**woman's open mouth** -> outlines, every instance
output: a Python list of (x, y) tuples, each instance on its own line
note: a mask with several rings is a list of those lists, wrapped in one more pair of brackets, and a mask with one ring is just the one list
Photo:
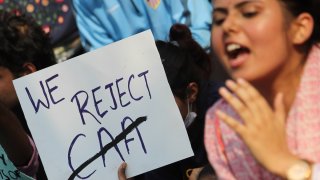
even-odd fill
[(250, 50), (246, 47), (236, 43), (228, 43), (225, 48), (226, 49), (226, 53), (228, 57), (230, 63), (230, 67), (233, 68), (237, 68), (243, 64), (248, 57), (250, 53)]

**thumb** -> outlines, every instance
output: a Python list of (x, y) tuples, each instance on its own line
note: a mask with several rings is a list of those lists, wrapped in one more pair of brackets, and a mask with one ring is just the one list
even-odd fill
[(281, 93), (277, 93), (277, 94), (274, 101), (274, 108), (275, 114), (277, 121), (282, 121), (280, 122), (285, 123), (285, 119), (286, 115), (285, 114), (285, 110), (283, 94)]
[(119, 180), (127, 180), (125, 173), (126, 167), (127, 167), (127, 163), (123, 162), (118, 169), (118, 176)]

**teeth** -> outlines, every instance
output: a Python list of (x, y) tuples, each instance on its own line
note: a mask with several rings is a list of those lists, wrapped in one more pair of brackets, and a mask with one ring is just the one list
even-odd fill
[(227, 51), (230, 52), (231, 52), (237, 49), (240, 49), (242, 47), (238, 44), (229, 44), (227, 47)]

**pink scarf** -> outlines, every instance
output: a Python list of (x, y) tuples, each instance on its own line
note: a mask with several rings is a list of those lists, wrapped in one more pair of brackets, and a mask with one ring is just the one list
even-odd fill
[[(320, 47), (313, 47), (308, 57), (298, 91), (294, 102), (288, 116), (287, 123), (287, 135), (288, 147), (290, 148), (291, 152), (300, 157), (315, 162), (320, 162)], [(259, 164), (254, 158), (244, 143), (227, 125), (220, 121), (215, 117), (214, 113), (217, 108), (222, 110), (241, 122), (239, 117), (233, 110), (224, 100), (220, 100), (212, 107), (208, 111), (206, 117), (205, 135), (204, 139), (209, 161), (216, 171), (220, 179), (226, 179), (230, 180), (235, 179), (239, 180), (264, 179), (280, 179), (280, 178), (270, 173)]]

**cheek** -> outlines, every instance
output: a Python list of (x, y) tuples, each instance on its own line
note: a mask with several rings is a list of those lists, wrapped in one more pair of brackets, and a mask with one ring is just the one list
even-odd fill
[(252, 43), (260, 44), (269, 45), (273, 46), (276, 41), (277, 38), (279, 38), (283, 37), (287, 30), (284, 20), (283, 21), (281, 10), (276, 9), (275, 12), (268, 11), (259, 18), (250, 23), (248, 22), (244, 24), (243, 29), (249, 39)]
[[(249, 39), (250, 42), (252, 43), (253, 47), (257, 44), (268, 45), (274, 41), (274, 36), (275, 38), (276, 33), (274, 33), (275, 28), (271, 28), (267, 26), (264, 24), (259, 24), (261, 25), (252, 26), (254, 25), (249, 25), (244, 28), (244, 31)], [(269, 33), (266, 33), (267, 32)]]
[(212, 30), (211, 36), (211, 40), (212, 50), (218, 58), (219, 60), (226, 69), (230, 69), (228, 67), (228, 63), (225, 56), (225, 49), (223, 41), (223, 34), (221, 30)]
[(212, 49), (216, 55), (218, 55), (219, 58), (223, 58), (221, 57), (224, 51), (223, 36), (223, 34), (221, 30), (214, 30), (213, 28), (211, 35), (211, 41)]
[[(266, 63), (274, 61), (279, 61), (284, 58), (286, 58), (284, 56), (288, 50), (287, 47), (288, 44), (287, 33), (284, 29), (283, 25), (279, 23), (273, 23), (271, 26), (271, 23), (265, 23), (265, 24), (258, 26), (260, 25), (251, 28), (251, 26), (246, 27), (246, 30), (247, 34), (250, 34), (249, 38), (252, 46), (258, 59)], [(269, 33), (264, 33), (267, 32)], [(272, 52), (271, 54), (269, 53)]]
[(12, 82), (8, 82), (6, 83), (1, 83), (0, 86), (0, 101), (9, 108), (11, 108), (17, 104), (18, 103), (18, 99), (13, 85)]
[(223, 35), (222, 31), (217, 28), (213, 27), (211, 33), (211, 42), (213, 46), (213, 49), (214, 47), (216, 51), (216, 47), (219, 46), (220, 43), (221, 45), (222, 41), (222, 36), (223, 38), (222, 34)]

